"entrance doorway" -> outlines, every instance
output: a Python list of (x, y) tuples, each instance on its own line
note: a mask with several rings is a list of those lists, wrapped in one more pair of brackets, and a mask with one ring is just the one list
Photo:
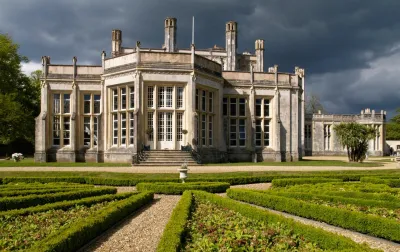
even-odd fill
[(174, 149), (173, 136), (173, 123), (172, 125), (173, 113), (171, 112), (158, 112), (157, 124), (157, 149)]

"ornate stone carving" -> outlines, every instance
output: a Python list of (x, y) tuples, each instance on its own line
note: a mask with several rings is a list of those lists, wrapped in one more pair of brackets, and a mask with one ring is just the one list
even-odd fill
[(189, 75), (191, 75), (192, 82), (195, 82), (197, 78), (196, 74), (193, 72)]
[(296, 66), (295, 69), (295, 74), (301, 78), (304, 78), (305, 74), (305, 72), (304, 68), (300, 68)]

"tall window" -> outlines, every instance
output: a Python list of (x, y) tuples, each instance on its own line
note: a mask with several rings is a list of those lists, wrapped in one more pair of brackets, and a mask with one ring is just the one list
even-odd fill
[(112, 123), (112, 145), (123, 146), (134, 145), (135, 133), (134, 109), (135, 107), (135, 89), (133, 85), (130, 85), (126, 85), (120, 86), (116, 88), (112, 88), (110, 92), (113, 98), (112, 103), (111, 117)]
[(224, 112), (225, 115), (229, 115), (229, 146), (234, 147), (246, 147), (247, 124), (246, 111), (246, 106), (247, 102), (245, 97), (224, 97), (223, 100)]
[(177, 141), (182, 141), (183, 139), (182, 128), (183, 118), (183, 114), (181, 113), (177, 113)]
[(228, 115), (228, 99), (229, 98), (225, 97), (223, 99), (223, 115), (226, 116)]
[(213, 119), (214, 115), (213, 110), (213, 102), (214, 92), (209, 90), (196, 89), (196, 108), (198, 115), (198, 119), (196, 123), (196, 133), (197, 131), (196, 137), (198, 145), (205, 146), (213, 146)]
[(173, 87), (159, 87), (158, 90), (158, 107), (161, 108), (172, 108), (172, 99)]
[(70, 104), (70, 93), (54, 93), (52, 97), (53, 101), (52, 118), (53, 116), (52, 125), (53, 132), (52, 135), (53, 137), (52, 142), (54, 146), (66, 146), (70, 145), (70, 111), (71, 113)]
[(305, 131), (304, 135), (305, 139), (305, 149), (310, 149), (311, 147), (311, 137), (312, 139), (311, 131), (311, 125), (305, 125)]
[(256, 124), (255, 135), (256, 147), (267, 147), (271, 145), (271, 141), (270, 126), (271, 119), (270, 114), (270, 100), (267, 98), (256, 98), (255, 103), (255, 110)]
[(182, 108), (183, 106), (183, 87), (177, 87), (177, 97), (176, 95), (177, 99), (176, 97), (177, 101), (177, 108)]
[(131, 87), (129, 87), (129, 107), (130, 109), (134, 109), (135, 105), (135, 90), (133, 86)]
[(154, 87), (152, 86), (148, 86), (148, 94), (147, 92), (148, 100), (148, 108), (153, 108), (154, 104)]
[(331, 125), (324, 125), (324, 149), (329, 151), (331, 146), (330, 145), (331, 133), (330, 129), (331, 131)]
[(83, 119), (83, 146), (91, 148), (98, 145), (98, 134), (97, 136), (98, 128), (98, 116), (100, 113), (101, 95), (97, 94), (90, 93), (86, 94), (83, 94), (83, 113), (82, 111)]
[[(153, 116), (154, 112), (148, 112), (148, 116), (147, 121), (148, 119), (147, 128), (149, 129), (153, 129)], [(150, 131), (148, 135), (148, 139), (149, 141), (153, 141), (154, 138), (153, 131)]]
[(209, 117), (209, 129), (208, 142), (209, 146), (213, 146), (213, 117), (211, 114)]

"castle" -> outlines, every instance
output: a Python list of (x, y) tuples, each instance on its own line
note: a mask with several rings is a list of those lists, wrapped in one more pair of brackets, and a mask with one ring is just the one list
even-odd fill
[(307, 148), (311, 135), (307, 135), (310, 123), (306, 123), (304, 107), (305, 70), (296, 66), (293, 73), (279, 72), (277, 64), (264, 73), (264, 39), (255, 40), (255, 53), (238, 53), (238, 27), (235, 21), (227, 22), (225, 28), (226, 43), (225, 48), (215, 46), (209, 49), (197, 49), (193, 43), (189, 49), (177, 49), (177, 19), (165, 18), (165, 38), (163, 48), (144, 48), (138, 41), (135, 47), (122, 47), (122, 31), (112, 30), (112, 51), (109, 58), (103, 50), (101, 55), (102, 65), (78, 65), (76, 56), (72, 60), (72, 65), (51, 64), (49, 56), (42, 57), (43, 71), (41, 97), (41, 113), (36, 119), (35, 161), (40, 162), (54, 161), (121, 162), (140, 162), (139, 157), (143, 150), (190, 150), (200, 157), (203, 163), (233, 161), (295, 161), (301, 159), (307, 151), (322, 153), (330, 148)]

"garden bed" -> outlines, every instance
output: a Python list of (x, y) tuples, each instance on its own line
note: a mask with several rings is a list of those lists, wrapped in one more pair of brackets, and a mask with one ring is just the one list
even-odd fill
[[(0, 215), (0, 250), (10, 251), (15, 250), (38, 251), (75, 251), (123, 218), (153, 199), (152, 192), (115, 194), (116, 189), (108, 187), (104, 188), (75, 188), (73, 184), (55, 184), (48, 185), (32, 184), (33, 190), (28, 190), (26, 184), (21, 185), (22, 191), (28, 195), (11, 197), (0, 197), (1, 208)], [(48, 193), (38, 195), (36, 188), (47, 188)], [(18, 191), (18, 185), (8, 185), (1, 188), (11, 188)], [(61, 187), (65, 187), (72, 191), (64, 192), (57, 192)]]
[(181, 183), (160, 183), (154, 182), (156, 183), (137, 183), (136, 187), (138, 191), (146, 191), (144, 190), (152, 191), (159, 194), (173, 194), (171, 195), (181, 194), (187, 190), (200, 190), (209, 192), (214, 193), (221, 193), (226, 191), (230, 187), (230, 183), (216, 182), (203, 182)]
[[(335, 196), (324, 194), (328, 191), (318, 190), (319, 191), (300, 192), (295, 190), (302, 186), (294, 186), (287, 189), (286, 193), (284, 189), (265, 191), (260, 192), (247, 190), (230, 189), (226, 192), (230, 198), (288, 213), (303, 217), (320, 221), (336, 226), (356, 231), (396, 242), (400, 242), (400, 220), (399, 222), (400, 212), (397, 206), (399, 202), (393, 202), (373, 200), (368, 200), (357, 198), (350, 198)], [(304, 188), (310, 187), (309, 185)]]
[(339, 251), (343, 250), (352, 251), (376, 251), (364, 245), (356, 243), (347, 238), (305, 225), (297, 223), (291, 220), (236, 201), (200, 191), (186, 191), (175, 209), (160, 241), (157, 251), (236, 251), (245, 247), (251, 251), (265, 250), (266, 249), (279, 251), (284, 250), (309, 251), (318, 251), (331, 250)]

